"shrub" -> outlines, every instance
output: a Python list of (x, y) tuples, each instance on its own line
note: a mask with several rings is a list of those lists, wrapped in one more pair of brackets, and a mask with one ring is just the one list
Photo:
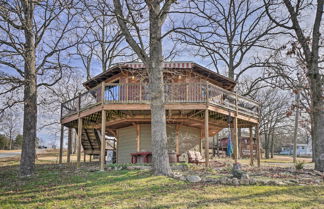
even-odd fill
[(235, 163), (233, 164), (232, 173), (233, 177), (236, 178), (240, 179), (242, 176), (244, 172), (241, 170), (241, 164), (237, 163)]
[(295, 164), (296, 171), (297, 170), (302, 170), (304, 167), (304, 162), (302, 161), (298, 162)]

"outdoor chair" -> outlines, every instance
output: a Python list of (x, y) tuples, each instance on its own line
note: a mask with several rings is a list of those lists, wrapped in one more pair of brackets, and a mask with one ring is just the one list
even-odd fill
[(201, 163), (205, 163), (205, 159), (202, 157), (200, 152), (194, 151), (188, 151), (188, 162), (191, 163), (199, 164)]

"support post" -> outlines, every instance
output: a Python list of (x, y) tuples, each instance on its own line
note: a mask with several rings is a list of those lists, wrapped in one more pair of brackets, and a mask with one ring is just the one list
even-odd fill
[(254, 152), (253, 146), (254, 148), (253, 144), (253, 140), (252, 127), (250, 127), (249, 130), (249, 139), (250, 153), (250, 164), (252, 167), (254, 163), (253, 160), (253, 150)]
[(117, 128), (116, 133), (116, 138), (115, 136), (116, 140), (116, 152), (115, 150), (116, 154), (116, 158), (115, 163), (118, 163), (118, 157), (119, 147), (118, 149), (119, 145), (119, 141), (118, 143), (119, 135), (119, 131)]
[(235, 103), (236, 111), (234, 119), (234, 134), (235, 138), (234, 153), (234, 157), (235, 163), (238, 163), (239, 150), (239, 146), (238, 131), (238, 118), (237, 120), (238, 112), (238, 96), (236, 92), (235, 93)]
[(176, 153), (178, 156), (179, 152), (179, 132), (180, 126), (178, 123), (176, 126), (176, 134), (175, 138), (176, 144)]
[(202, 155), (203, 152), (203, 148), (202, 150), (203, 146), (203, 129), (201, 129), (201, 134), (199, 142), (199, 150)]
[(136, 148), (137, 152), (140, 152), (140, 141), (141, 143), (140, 135), (141, 129), (140, 128), (140, 124), (136, 124), (136, 139), (137, 147), (136, 145), (137, 149)]
[(256, 127), (256, 137), (257, 149), (257, 153), (256, 151), (257, 157), (256, 155), (257, 159), (257, 166), (260, 167), (261, 152), (260, 151), (260, 138), (259, 127), (259, 123)]
[(59, 158), (59, 164), (62, 164), (63, 152), (63, 143), (64, 131), (64, 127), (65, 126), (61, 125), (61, 129), (60, 142)]
[(67, 163), (70, 163), (71, 161), (72, 145), (72, 128), (68, 128), (68, 141), (67, 156)]
[(102, 107), (104, 107), (105, 101), (105, 82), (103, 82), (105, 81), (101, 82), (101, 99)]
[(78, 120), (78, 127), (77, 142), (77, 168), (78, 169), (80, 168), (81, 154), (81, 145), (82, 131), (83, 119), (79, 117)]
[(209, 165), (209, 144), (208, 140), (209, 132), (209, 112), (207, 108), (205, 111), (205, 125), (204, 129), (205, 133), (205, 164), (207, 168)]
[(72, 134), (73, 145), (73, 149), (72, 154), (76, 154), (77, 140), (77, 135), (76, 137), (77, 133), (76, 131), (77, 131), (75, 128)]
[(238, 152), (239, 154), (238, 145), (239, 141), (238, 138), (237, 123), (237, 117), (234, 117), (233, 125), (234, 127), (233, 131), (234, 139), (234, 160), (236, 164), (238, 161)]
[(219, 152), (219, 133), (216, 134), (217, 146), (217, 156), (220, 157)]
[(84, 162), (86, 162), (86, 154), (84, 149), (84, 156), (83, 154), (84, 158)]
[(142, 98), (142, 81), (140, 81), (139, 86), (139, 100), (141, 104)]
[(105, 153), (106, 145), (105, 140), (106, 124), (106, 111), (104, 110), (102, 110), (102, 114), (101, 129), (101, 144), (100, 161), (100, 171), (104, 171), (105, 157)]

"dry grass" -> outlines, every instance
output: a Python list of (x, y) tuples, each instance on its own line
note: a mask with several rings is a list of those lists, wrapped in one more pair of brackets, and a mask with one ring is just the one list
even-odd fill
[(17, 208), (223, 208), (261, 208), (324, 208), (324, 186), (243, 186), (239, 187), (229, 186), (223, 186), (207, 184), (192, 184), (165, 177), (151, 175), (149, 171), (125, 171), (127, 170), (101, 172), (88, 170), (90, 163), (83, 164), (81, 170), (75, 170), (74, 166), (63, 166), (55, 165), (57, 158), (57, 153), (54, 151), (49, 151), (38, 156), (35, 176), (27, 178), (18, 178), (18, 162), (13, 160), (5, 166), (0, 168), (0, 208), (6, 209)]
[(13, 152), (20, 152), (22, 150), (17, 149), (19, 150), (0, 150), (0, 153), (4, 153)]

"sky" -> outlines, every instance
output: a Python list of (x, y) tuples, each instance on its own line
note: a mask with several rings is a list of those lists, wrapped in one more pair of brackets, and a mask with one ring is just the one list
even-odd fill
[[(203, 66), (209, 67), (213, 70), (213, 66), (207, 66), (210, 62), (209, 58), (203, 59), (194, 55), (192, 48), (187, 47), (183, 45), (179, 47), (179, 54), (171, 61), (190, 61), (195, 62)], [(59, 133), (60, 128), (58, 124), (43, 129), (38, 132), (38, 136), (43, 144), (48, 146), (54, 142), (58, 145)], [(81, 59), (76, 56), (72, 56), (72, 59), (68, 60), (70, 65), (74, 66), (75, 70), (74, 73), (80, 75), (80, 84), (86, 80), (85, 74), (80, 73), (85, 71), (82, 65)], [(39, 126), (43, 126), (41, 125), (44, 124), (44, 121), (48, 121), (57, 120), (57, 114), (58, 110), (53, 110), (55, 111), (54, 118), (52, 112), (49, 113), (47, 110), (40, 109), (39, 114)], [(102, 72), (100, 63), (98, 59), (94, 59), (92, 63), (92, 77)], [(165, 56), (173, 48), (174, 42), (171, 41), (169, 36), (163, 42), (163, 47)], [(253, 77), (257, 77), (261, 74), (259, 69), (254, 69), (256, 70), (251, 70), (248, 74), (248, 76)], [(304, 25), (306, 26), (312, 21), (313, 17), (311, 12), (308, 12), (305, 20)], [(172, 20), (181, 21), (178, 14), (171, 17)], [(287, 41), (284, 39), (277, 39), (277, 44), (283, 44)], [(147, 32), (142, 36), (144, 42), (148, 42), (147, 36)], [(10, 71), (2, 66), (0, 66), (0, 71), (7, 72)], [(255, 53), (260, 53), (260, 49), (249, 52), (251, 55)], [(222, 68), (220, 74), (226, 74), (226, 69)], [(116, 60), (116, 62), (120, 61), (124, 61), (129, 58), (124, 59)], [(50, 34), (47, 34), (47, 39), (50, 39)], [(166, 31), (168, 29), (167, 27), (163, 29)], [(126, 42), (125, 44), (120, 46), (126, 46)], [(167, 22), (166, 25), (167, 25), (171, 22)], [(247, 60), (243, 62), (248, 62)]]

